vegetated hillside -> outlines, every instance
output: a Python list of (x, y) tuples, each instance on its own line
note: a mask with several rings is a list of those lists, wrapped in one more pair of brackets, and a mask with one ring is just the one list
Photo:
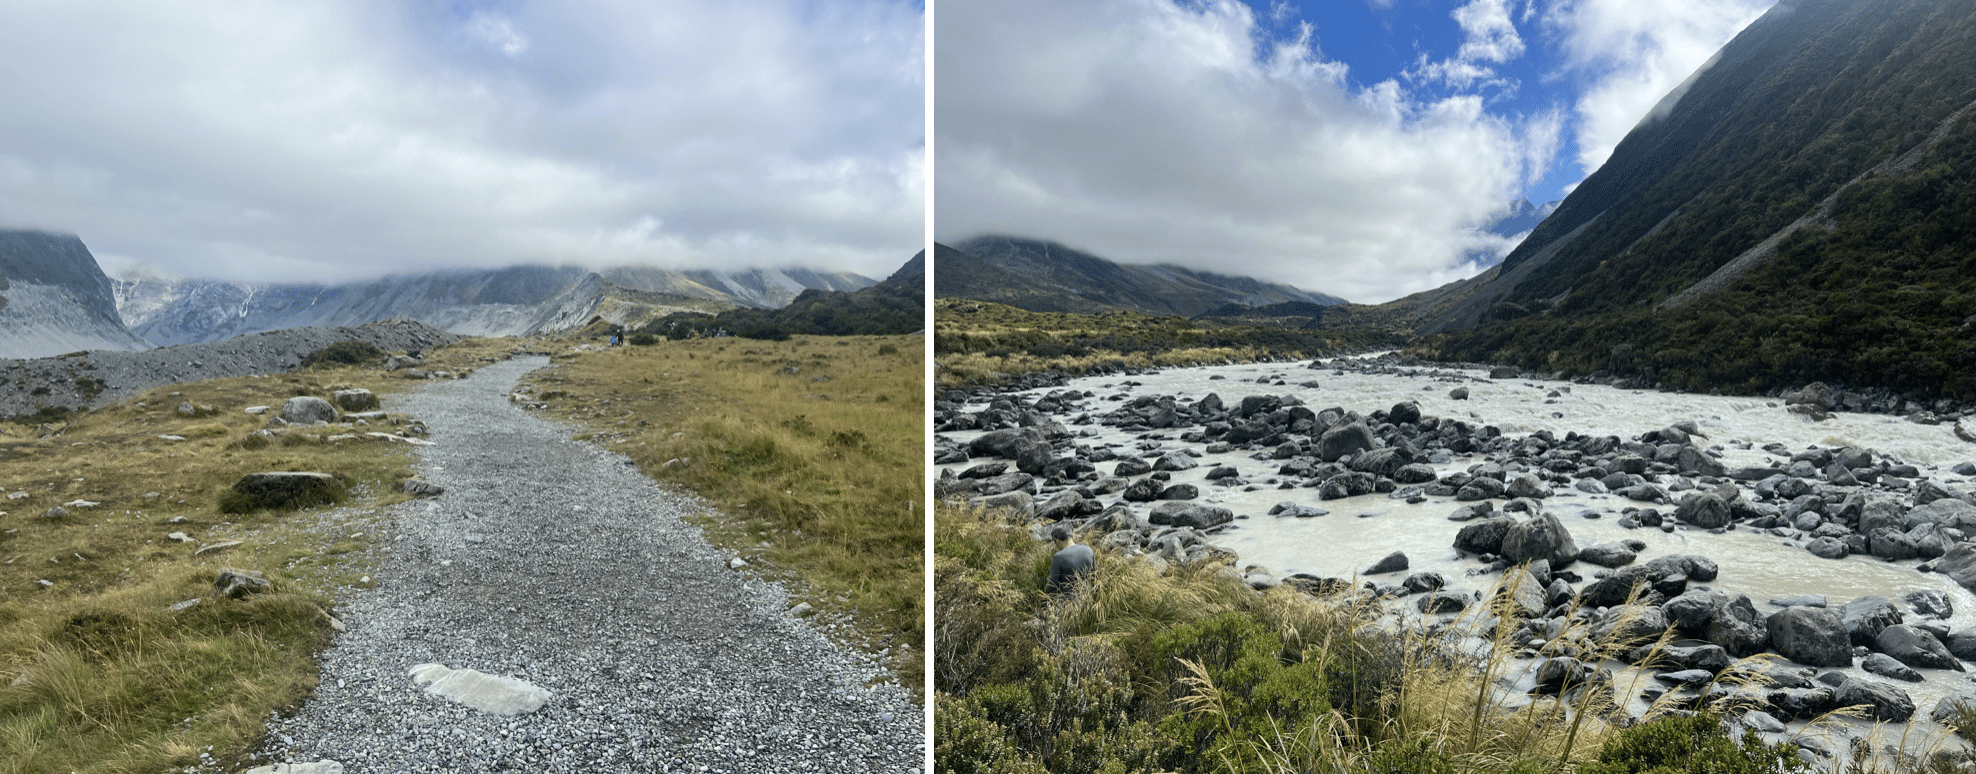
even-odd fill
[(1890, 388), (1918, 396), (1976, 398), (1976, 185), (1976, 35), (1976, 5), (1958, 0), (1801, 0), (1781, 3), (1732, 41), (1619, 144), (1608, 163), (1588, 179), (1500, 265), (1474, 280), (1408, 302), (1430, 336), (1415, 351), (1428, 357), (1496, 361), (1576, 375), (1608, 372), (1681, 388), (1759, 392), (1815, 380)]
[(677, 339), (719, 335), (737, 335), (750, 338), (781, 340), (793, 335), (891, 335), (915, 333), (924, 330), (926, 254), (922, 250), (886, 279), (874, 285), (853, 291), (805, 290), (782, 309), (732, 309), (715, 314), (681, 313), (667, 315), (635, 328), (635, 334)]
[(1196, 316), (1231, 303), (1255, 306), (1294, 301), (1322, 304), (1344, 303), (1342, 299), (1281, 284), (1166, 265), (1124, 265), (1053, 242), (1009, 236), (983, 236), (966, 240), (955, 247), (936, 246), (935, 297), (956, 297), (1000, 303), (1037, 312), (1086, 312), (1124, 310), (1156, 315)]
[(0, 357), (15, 358), (43, 357), (83, 350), (146, 350), (152, 345), (126, 327), (116, 307), (110, 281), (82, 241), (74, 235), (28, 230), (0, 230)]

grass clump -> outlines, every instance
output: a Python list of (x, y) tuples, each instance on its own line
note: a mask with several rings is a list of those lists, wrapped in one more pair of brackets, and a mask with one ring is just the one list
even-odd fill
[[(277, 437), (285, 443), (242, 444), (266, 419), (244, 413), (246, 406), (277, 405), (294, 394), (327, 395), (330, 387), (298, 374), (212, 380), (164, 387), (44, 426), (0, 423), (0, 484), (18, 499), (1, 499), (0, 560), (0, 773), (103, 771), (155, 772), (197, 764), (204, 750), (228, 770), (244, 768), (271, 712), (295, 706), (316, 684), (315, 654), (327, 643), (336, 591), (367, 573), (376, 511), (358, 509), (402, 500), (395, 483), (408, 475), (413, 452), (403, 445), (354, 440), (331, 443), (295, 431)], [(221, 508), (224, 493), (246, 474), (265, 471), (324, 471), (342, 478), (351, 507), (325, 519), (290, 519), (275, 511)], [(257, 571), (273, 583), (273, 590), (239, 599), (220, 599), (213, 584), (223, 566)], [(175, 410), (183, 401), (219, 409), (190, 426)], [(60, 520), (34, 517), (50, 506), (78, 500), (90, 501)], [(394, 388), (380, 373), (362, 386), (381, 392)], [(240, 545), (199, 557), (199, 547), (234, 541)], [(298, 446), (285, 445), (291, 436), (317, 439)], [(184, 532), (190, 543), (166, 538)]]
[(582, 425), (591, 442), (627, 455), (652, 478), (686, 487), (719, 507), (700, 521), (710, 539), (790, 582), (792, 594), (828, 615), (847, 615), (857, 623), (857, 645), (882, 651), (909, 691), (923, 686), (924, 515), (921, 496), (924, 478), (923, 350), (918, 337), (795, 337), (782, 341), (723, 338), (682, 339), (656, 347), (621, 347), (557, 357), (554, 369), (537, 373), (518, 390), (544, 398), (551, 415)]
[[(1522, 643), (1509, 596), (1496, 595), (1447, 626), (1399, 625), (1371, 595), (1353, 587), (1320, 597), (1284, 586), (1257, 592), (1217, 565), (1157, 571), (1149, 563), (1100, 548), (1098, 571), (1073, 594), (1050, 596), (1041, 591), (1053, 547), (1002, 514), (944, 505), (935, 510), (935, 770), (961, 772), (1534, 772), (1639, 770), (1641, 741), (1694, 733), (1689, 726), (1662, 726), (1682, 716), (1671, 692), (1616, 744), (1627, 721), (1619, 699), (1633, 695), (1644, 672), (1629, 669), (1616, 676), (1590, 666), (1549, 696), (1531, 696), (1508, 688), (1537, 664), (1515, 657)], [(1575, 654), (1593, 666), (1642, 645), (1641, 632), (1610, 615), (1578, 617), (1548, 640), (1544, 656)], [(1787, 749), (1729, 745), (1709, 763), (1782, 761)], [(1750, 681), (1763, 665), (1751, 661), (1724, 674), (1723, 685)], [(1646, 637), (1647, 665), (1664, 641)], [(1530, 582), (1515, 570), (1502, 583)]]
[(349, 366), (376, 365), (386, 358), (386, 354), (371, 343), (357, 340), (347, 340), (331, 344), (306, 355), (300, 361), (301, 366), (307, 368), (316, 368), (342, 365)]

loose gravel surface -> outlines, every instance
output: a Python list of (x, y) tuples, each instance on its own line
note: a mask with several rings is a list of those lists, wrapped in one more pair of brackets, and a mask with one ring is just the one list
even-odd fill
[[(361, 592), (339, 611), (348, 627), (324, 657), (321, 686), (294, 717), (270, 720), (268, 747), (256, 763), (337, 760), (350, 772), (898, 772), (918, 774), (924, 761), (923, 712), (871, 658), (839, 650), (807, 622), (788, 615), (789, 601), (780, 586), (737, 571), (682, 516), (706, 507), (692, 497), (658, 487), (621, 456), (568, 439), (573, 430), (529, 416), (505, 399), (522, 374), (548, 365), (545, 357), (525, 357), (482, 368), (471, 379), (435, 383), (386, 407), (425, 420), (437, 445), (424, 448), (419, 475), (447, 491), (397, 508), (396, 539), (379, 568), (377, 589)], [(509, 717), (483, 712), (422, 691), (407, 673), (423, 662), (523, 679), (554, 694), (541, 710)]]

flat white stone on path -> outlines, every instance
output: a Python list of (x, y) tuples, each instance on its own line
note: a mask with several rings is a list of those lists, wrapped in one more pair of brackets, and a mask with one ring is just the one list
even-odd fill
[(316, 762), (294, 764), (282, 763), (256, 767), (247, 770), (246, 774), (344, 774), (344, 766), (339, 762), (332, 760), (325, 759)]
[(417, 683), (427, 684), (425, 691), (486, 712), (509, 716), (537, 710), (552, 697), (547, 690), (519, 679), (483, 673), (472, 669), (453, 670), (442, 664), (428, 663), (414, 666), (409, 673)]

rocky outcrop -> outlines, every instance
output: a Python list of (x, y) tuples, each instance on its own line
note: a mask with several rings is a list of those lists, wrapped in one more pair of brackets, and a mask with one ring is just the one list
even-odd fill
[(25, 230), (0, 230), (0, 358), (38, 358), (85, 350), (135, 351), (151, 348), (152, 344), (127, 328), (116, 307), (110, 279), (101, 270), (88, 248), (74, 235)]

